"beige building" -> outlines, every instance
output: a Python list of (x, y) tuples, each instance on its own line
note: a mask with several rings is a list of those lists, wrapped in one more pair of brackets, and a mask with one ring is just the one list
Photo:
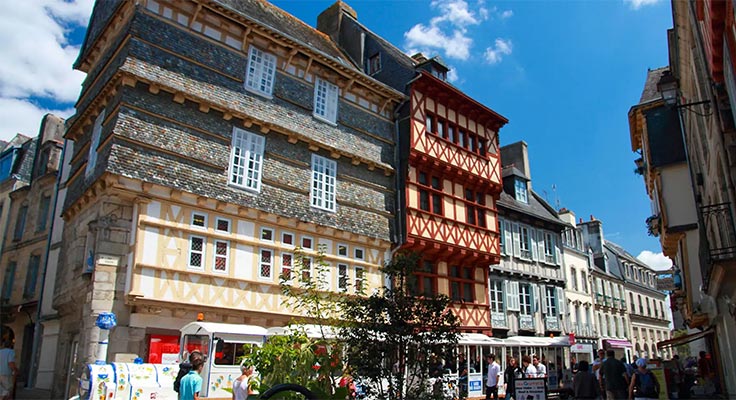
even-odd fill
[(23, 147), (18, 174), (22, 176), (28, 172), (29, 183), (10, 192), (8, 208), (8, 233), (4, 238), (0, 272), (3, 283), (2, 301), (3, 321), (3, 334), (13, 338), (20, 371), (19, 382), (26, 383), (32, 371), (31, 362), (41, 288), (40, 284), (45, 270), (47, 243), (49, 231), (57, 172), (59, 168), (64, 127), (64, 120), (49, 114), (43, 118), (38, 136), (28, 142)]

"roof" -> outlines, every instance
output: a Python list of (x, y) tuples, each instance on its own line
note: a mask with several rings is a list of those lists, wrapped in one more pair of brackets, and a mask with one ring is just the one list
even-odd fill
[(328, 36), (281, 9), (264, 0), (211, 0), (211, 2), (232, 10), (261, 25), (271, 30), (278, 32), (284, 36), (319, 51), (336, 60), (341, 64), (353, 70), (358, 70), (353, 63), (346, 59), (334, 42)]
[(607, 265), (608, 273), (613, 276), (619, 279), (624, 279), (624, 268), (617, 253), (611, 249), (607, 242), (604, 246), (604, 253), (607, 257), (605, 259)]
[(351, 15), (348, 13), (343, 12), (343, 17), (350, 18), (353, 22), (359, 26), (368, 34), (382, 46), (389, 56), (409, 68), (414, 69), (418, 62), (403, 52), (391, 43), (369, 29), (363, 24)]
[(518, 201), (511, 195), (505, 192), (501, 192), (497, 205), (541, 219), (555, 224), (566, 225), (557, 215), (549, 204), (538, 196), (534, 191), (530, 191), (529, 202), (528, 204)]
[(669, 67), (662, 67), (655, 69), (650, 69), (647, 71), (647, 75), (644, 87), (639, 103), (639, 105), (652, 102), (654, 101), (661, 100), (661, 95), (657, 87), (658, 82), (665, 71), (669, 71)]
[(516, 168), (513, 164), (508, 166), (504, 166), (502, 170), (502, 177), (505, 178), (509, 176), (514, 176), (522, 178), (528, 181), (530, 180), (522, 171), (517, 168)]

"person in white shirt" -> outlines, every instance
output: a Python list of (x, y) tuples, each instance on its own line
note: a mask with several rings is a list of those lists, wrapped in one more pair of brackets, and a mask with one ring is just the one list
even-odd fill
[(533, 358), (533, 364), (537, 371), (536, 377), (541, 378), (547, 378), (547, 370), (546, 366), (539, 361), (539, 357), (535, 355)]
[(6, 400), (10, 399), (13, 393), (14, 380), (14, 376), (17, 375), (18, 371), (15, 360), (15, 353), (12, 347), (12, 341), (8, 339), (2, 342), (2, 349), (0, 349), (0, 400)]
[(498, 400), (498, 383), (499, 377), (501, 373), (500, 365), (495, 361), (495, 355), (490, 353), (487, 357), (487, 361), (489, 364), (486, 382), (486, 392), (485, 399), (490, 400), (492, 395), (494, 400)]
[(524, 373), (524, 378), (533, 378), (537, 376), (537, 370), (532, 363), (531, 357), (527, 355), (526, 355), (522, 357), (522, 363), (523, 367), (522, 369)]

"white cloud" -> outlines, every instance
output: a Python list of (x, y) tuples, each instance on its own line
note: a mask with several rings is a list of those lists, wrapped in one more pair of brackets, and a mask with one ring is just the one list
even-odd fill
[(484, 55), (485, 60), (490, 64), (496, 64), (502, 60), (505, 55), (510, 55), (512, 52), (512, 44), (511, 40), (507, 39), (497, 38), (495, 41), (494, 46), (486, 48)]
[(500, 17), (503, 19), (505, 19), (509, 18), (513, 16), (513, 11), (511, 10), (506, 10), (500, 13)]
[[(93, 6), (93, 0), (35, 0), (14, 2), (11, 7), (6, 7), (0, 17), (0, 52), (3, 60), (0, 64), (0, 102), (6, 106), (10, 105), (12, 110), (2, 109), (3, 119), (0, 134), (3, 138), (13, 137), (17, 132), (34, 135), (37, 131), (41, 115), (47, 111), (35, 105), (33, 99), (45, 99), (44, 103), (56, 104), (60, 108), (68, 108), (71, 102), (76, 101), (84, 74), (71, 68), (78, 54), (80, 43), (71, 43), (69, 37), (74, 27), (86, 26)], [(31, 121), (25, 121), (21, 118), (36, 118)], [(18, 113), (12, 115), (11, 110)]]
[(465, 0), (433, 0), (430, 7), (438, 10), (440, 15), (434, 17), (426, 24), (420, 23), (413, 26), (409, 31), (405, 32), (406, 48), (411, 49), (410, 53), (415, 50), (423, 52), (430, 56), (432, 52), (441, 51), (448, 58), (468, 60), (473, 40), (467, 33), (467, 27), (477, 25), (488, 18), (488, 11), (484, 6), (484, 1), (478, 1), (477, 11), (471, 10)]
[(41, 119), (45, 114), (50, 113), (66, 119), (73, 114), (74, 110), (70, 108), (61, 110), (56, 109), (52, 110), (42, 108), (26, 100), (0, 98), (0, 140), (10, 141), (18, 132), (30, 137), (36, 137), (40, 127)]
[(630, 8), (637, 10), (642, 7), (645, 6), (653, 5), (658, 3), (663, 0), (624, 0), (624, 4), (625, 3), (629, 4)]
[(452, 83), (458, 81), (459, 77), (458, 73), (457, 73), (456, 69), (452, 68), (451, 67), (447, 74), (447, 80)]
[(646, 264), (653, 269), (659, 271), (667, 270), (672, 267), (672, 262), (670, 258), (666, 257), (662, 252), (655, 253), (648, 250), (643, 250), (636, 258)]

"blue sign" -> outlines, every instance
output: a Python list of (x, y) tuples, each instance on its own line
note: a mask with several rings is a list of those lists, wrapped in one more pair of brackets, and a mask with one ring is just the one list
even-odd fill
[(469, 387), (471, 391), (474, 391), (481, 390), (481, 386), (482, 382), (480, 381), (470, 381), (469, 383)]

